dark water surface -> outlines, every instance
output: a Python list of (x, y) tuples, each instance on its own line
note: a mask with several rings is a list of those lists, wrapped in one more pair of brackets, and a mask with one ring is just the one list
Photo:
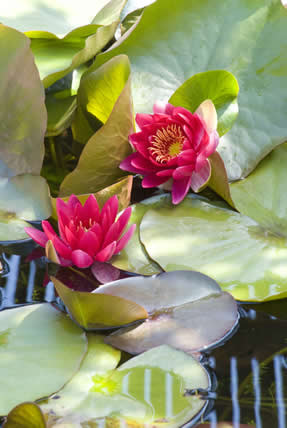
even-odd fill
[[(209, 420), (212, 428), (216, 428), (218, 421), (233, 421), (234, 428), (239, 427), (239, 423), (251, 424), (259, 428), (286, 428), (287, 388), (287, 299), (272, 303), (256, 305), (240, 305), (241, 320), (237, 332), (223, 345), (206, 354), (206, 359), (216, 376), (218, 385), (216, 390), (214, 404), (205, 420)], [(0, 309), (11, 307), (19, 304), (45, 301), (50, 302), (55, 299), (54, 289), (51, 281), (46, 287), (42, 286), (45, 276), (45, 264), (42, 259), (26, 262), (26, 255), (22, 256), (14, 254), (1, 253), (1, 262), (3, 269), (0, 279)]]

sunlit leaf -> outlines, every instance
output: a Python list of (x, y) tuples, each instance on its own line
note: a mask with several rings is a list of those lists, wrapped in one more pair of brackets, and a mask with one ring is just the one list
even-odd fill
[(127, 299), (125, 299), (115, 296), (111, 296), (103, 294), (94, 294), (87, 292), (73, 290), (64, 285), (62, 282), (54, 277), (51, 278), (59, 295), (63, 301), (73, 319), (82, 327), (87, 330), (100, 329), (106, 329), (132, 323), (147, 318), (147, 311), (141, 306)]
[(82, 331), (66, 316), (48, 304), (37, 304), (10, 309), (0, 312), (0, 374), (1, 378), (0, 393), (1, 397), (0, 406), (0, 415), (6, 415), (15, 405), (28, 400), (33, 401), (50, 395), (60, 389), (72, 376), (78, 368), (86, 349), (86, 338)]
[[(85, 144), (87, 139), (91, 137), (99, 127), (99, 122), (105, 124), (117, 100), (125, 86), (129, 77), (130, 71), (130, 66), (128, 58), (124, 54), (112, 59), (101, 67), (93, 71), (93, 66), (87, 71), (83, 77), (78, 92), (78, 106), (75, 119), (73, 123), (73, 132), (77, 140)], [(88, 125), (83, 128), (83, 118)], [(88, 128), (88, 134), (86, 128)]]
[(0, 25), (0, 41), (1, 45), (0, 76), (1, 85), (0, 90), (0, 99), (2, 100), (0, 110), (0, 176), (10, 176), (29, 173), (39, 175), (41, 170), (44, 153), (44, 136), (47, 118), (44, 101), (44, 90), (40, 80), (38, 71), (35, 65), (28, 38), (14, 29)]
[(132, 354), (137, 354), (162, 344), (166, 344), (189, 353), (199, 351), (215, 345), (229, 334), (236, 325), (238, 317), (236, 303), (230, 294), (222, 292), (218, 284), (210, 278), (198, 272), (184, 271), (174, 271), (148, 277), (132, 277), (105, 284), (97, 289), (92, 293), (106, 293), (124, 298), (128, 297), (137, 303), (142, 305), (149, 313), (149, 318), (139, 326), (132, 329), (121, 329), (106, 338), (106, 342), (116, 347)]
[(77, 423), (83, 426), (90, 423), (101, 425), (118, 426), (119, 423), (129, 427), (155, 427), (166, 426), (170, 428), (180, 426), (191, 419), (206, 407), (206, 402), (198, 395), (190, 395), (186, 392), (198, 388), (207, 389), (211, 386), (208, 374), (198, 361), (183, 353), (166, 346), (161, 346), (130, 360), (122, 365), (117, 370), (113, 370), (119, 359), (115, 353), (116, 351), (104, 344), (96, 336), (89, 336), (89, 350), (80, 370), (77, 374), (55, 397), (51, 397), (47, 403), (40, 406), (48, 419), (49, 426), (54, 426), (53, 422), (65, 424)]
[(2, 211), (0, 211), (0, 241), (1, 243), (5, 242), (23, 240), (30, 240), (25, 231), (24, 228), (30, 226), (30, 224), (16, 217), (15, 214)]
[(232, 126), (238, 115), (238, 110), (237, 99), (239, 88), (236, 78), (230, 73), (224, 70), (214, 70), (196, 74), (182, 84), (169, 99), (169, 102), (175, 106), (183, 107), (194, 113), (201, 103), (207, 99), (211, 99), (217, 111), (218, 119), (218, 132), (220, 136), (224, 135)]
[(115, 104), (115, 105), (105, 125), (93, 135), (85, 146), (80, 157), (78, 164), (75, 170), (66, 176), (60, 187), (60, 196), (70, 195), (72, 193), (78, 194), (85, 193), (94, 193), (114, 183), (126, 174), (119, 167), (120, 162), (131, 153), (131, 147), (128, 140), (128, 136), (133, 130), (133, 113), (130, 89), (130, 81), (129, 79)]
[(234, 203), (231, 196), (230, 191), (230, 187), (224, 163), (221, 157), (217, 151), (209, 157), (209, 161), (211, 165), (211, 176), (209, 181), (208, 186), (224, 199), (227, 202), (234, 208)]
[(197, 270), (210, 276), (216, 280), (225, 291), (229, 291), (236, 299), (246, 301), (261, 301), (287, 297), (287, 291), (286, 280), (287, 270), (285, 261), (287, 256), (287, 242), (286, 238), (274, 235), (250, 218), (228, 209), (197, 199), (186, 198), (179, 206), (173, 207), (167, 196), (166, 204), (149, 211), (144, 216), (140, 226), (140, 238), (151, 258), (155, 259), (166, 271), (188, 269)]
[(50, 32), (38, 31), (31, 31), (27, 33), (31, 40), (31, 48), (35, 57), (35, 61), (40, 73), (40, 76), (46, 88), (50, 86), (55, 82), (65, 76), (73, 70), (93, 58), (110, 40), (113, 36), (117, 25), (117, 22), (107, 26), (89, 25), (75, 29), (63, 38), (59, 38)]
[(133, 80), (133, 97), (136, 112), (150, 113), (156, 100), (166, 102), (177, 88), (193, 75), (210, 70), (224, 69), (234, 74), (239, 84), (240, 90), (238, 98), (239, 115), (232, 129), (222, 137), (219, 146), (219, 151), (224, 160), (230, 179), (238, 179), (246, 176), (266, 154), (279, 144), (286, 140), (286, 93), (287, 57), (285, 53), (285, 42), (287, 19), (287, 11), (279, 1), (269, 0), (263, 1), (227, 0), (178, 0), (175, 8), (173, 0), (159, 0), (146, 8), (139, 23), (131, 34), (117, 47), (100, 56), (96, 59), (98, 67), (112, 57), (121, 54), (126, 54), (130, 58)]
[(25, 402), (20, 404), (11, 410), (7, 417), (7, 419), (3, 426), (3, 427), (8, 428), (45, 428), (47, 427), (44, 416), (40, 409), (38, 405), (32, 402)]

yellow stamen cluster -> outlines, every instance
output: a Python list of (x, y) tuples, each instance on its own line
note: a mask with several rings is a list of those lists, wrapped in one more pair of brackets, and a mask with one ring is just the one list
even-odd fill
[(153, 157), (158, 163), (165, 164), (175, 157), (181, 152), (183, 144), (185, 137), (182, 132), (181, 127), (175, 124), (171, 124), (164, 128), (159, 129), (154, 136), (151, 145), (148, 149)]

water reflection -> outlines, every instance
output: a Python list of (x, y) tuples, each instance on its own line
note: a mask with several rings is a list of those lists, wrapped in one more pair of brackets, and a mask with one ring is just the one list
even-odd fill
[[(208, 364), (215, 371), (218, 381), (215, 404), (204, 420), (210, 422), (210, 428), (216, 428), (219, 421), (232, 421), (233, 427), (239, 428), (240, 424), (249, 424), (259, 428), (286, 428), (287, 380), (287, 322), (286, 318), (287, 308), (287, 300), (271, 305), (243, 306), (240, 311), (242, 316), (239, 329), (236, 334), (221, 347), (212, 350), (208, 357)], [(0, 276), (0, 309), (20, 304), (41, 301), (51, 302), (55, 300), (54, 288), (51, 281), (43, 288), (43, 283), (45, 275), (45, 265), (38, 260), (25, 262), (26, 256), (3, 254), (0, 257), (2, 269)], [(144, 380), (144, 398), (147, 403), (150, 399), (150, 372), (146, 370)], [(167, 395), (165, 399), (167, 413), (171, 411), (171, 398)]]

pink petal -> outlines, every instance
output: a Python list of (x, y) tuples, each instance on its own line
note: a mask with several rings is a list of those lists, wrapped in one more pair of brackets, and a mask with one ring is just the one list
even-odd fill
[(73, 194), (69, 197), (68, 203), (67, 201), (67, 206), (69, 210), (69, 214), (72, 215), (73, 215), (75, 208), (77, 205), (81, 205), (81, 204), (78, 198)]
[(56, 201), (56, 208), (58, 215), (60, 210), (62, 212), (67, 216), (71, 213), (69, 213), (69, 209), (67, 205), (61, 198), (57, 198)]
[(118, 236), (120, 236), (127, 225), (130, 218), (132, 212), (132, 208), (130, 207), (129, 207), (125, 209), (119, 217), (117, 221), (118, 227)]
[(154, 174), (150, 174), (150, 175), (145, 176), (142, 181), (142, 187), (145, 188), (155, 187), (160, 185), (164, 183), (164, 182), (168, 180), (168, 177), (164, 176), (165, 177), (158, 176)]
[(39, 245), (42, 247), (46, 247), (45, 246), (48, 241), (49, 240), (44, 232), (38, 230), (38, 229), (31, 227), (25, 227), (24, 229), (27, 234), (28, 235)]
[(95, 260), (102, 262), (105, 262), (111, 258), (114, 253), (116, 246), (116, 241), (114, 241), (111, 243), (103, 249), (96, 255)]
[(179, 180), (173, 180), (172, 193), (172, 200), (173, 204), (179, 204), (184, 198), (188, 192), (190, 187), (191, 179), (191, 177), (186, 177)]
[(191, 187), (194, 192), (198, 192), (208, 181), (210, 177), (211, 173), (211, 169), (210, 164), (208, 160), (206, 160), (200, 171), (196, 172), (193, 173), (191, 179)]
[(86, 268), (92, 265), (93, 263), (93, 258), (88, 254), (84, 251), (80, 249), (79, 249), (72, 251), (71, 257), (73, 264), (80, 268)]
[(132, 165), (132, 160), (137, 156), (141, 156), (137, 153), (133, 153), (126, 158), (120, 163), (119, 168), (125, 171), (128, 171), (137, 174), (141, 174), (142, 172), (143, 171), (137, 168)]
[(88, 223), (90, 218), (91, 219), (94, 221), (98, 221), (99, 219), (100, 212), (98, 204), (96, 197), (92, 194), (91, 194), (86, 201), (83, 207), (85, 214), (85, 218)]
[(103, 238), (103, 232), (101, 226), (97, 223), (93, 225), (90, 229), (91, 232), (95, 233), (100, 243), (102, 242)]
[(135, 120), (138, 126), (141, 128), (146, 125), (149, 125), (153, 123), (153, 120), (152, 115), (148, 114), (136, 114), (136, 116)]
[(194, 150), (192, 149), (188, 149), (190, 150), (185, 150), (181, 152), (178, 156), (178, 165), (182, 166), (187, 165), (195, 165), (196, 158), (197, 156)]
[(149, 135), (153, 135), (153, 133), (149, 132), (148, 134), (145, 132), (140, 132), (129, 135), (129, 140), (130, 142), (139, 153), (143, 156), (147, 158), (149, 157), (149, 152), (147, 148), (149, 147), (149, 143), (148, 138)]
[(156, 175), (159, 177), (171, 177), (174, 171), (174, 169), (168, 169), (164, 170), (156, 172)]
[(173, 111), (175, 108), (172, 104), (161, 102), (156, 102), (153, 107), (153, 112), (156, 114), (166, 114), (171, 115)]
[(195, 149), (193, 150), (198, 150), (199, 147), (202, 140), (205, 136), (208, 137), (208, 135), (205, 129), (204, 125), (199, 118), (200, 117), (194, 116), (194, 119), (192, 124), (186, 125), (183, 126), (184, 131), (186, 135), (187, 135), (190, 142), (190, 148)]
[(100, 243), (98, 238), (96, 234), (90, 230), (86, 232), (85, 232), (81, 238), (78, 244), (78, 248), (82, 249), (93, 257), (96, 254), (100, 247)]
[(107, 200), (102, 209), (101, 214), (101, 224), (102, 222), (102, 218), (105, 216), (107, 216), (108, 224), (108, 228), (114, 222), (118, 212), (118, 200), (117, 195), (115, 195), (113, 196)]
[(152, 172), (157, 170), (159, 168), (153, 164), (150, 160), (145, 158), (142, 156), (138, 154), (131, 160), (131, 165), (135, 168), (142, 171)]
[(65, 228), (69, 223), (69, 219), (65, 212), (60, 209), (57, 210), (58, 218), (58, 227), (61, 238), (65, 241), (67, 241), (65, 233)]
[(78, 248), (78, 242), (79, 242), (77, 238), (71, 230), (66, 226), (65, 227), (65, 234), (67, 241), (67, 242), (73, 250), (77, 248)]
[(203, 153), (207, 159), (211, 154), (215, 152), (216, 149), (219, 142), (219, 136), (217, 132), (218, 131), (213, 131), (210, 135), (208, 144), (205, 146), (201, 153)]
[(104, 239), (102, 246), (103, 247), (105, 247), (112, 242), (117, 240), (119, 236), (119, 224), (117, 223), (113, 223), (110, 227), (105, 236)]
[(217, 113), (214, 105), (212, 101), (208, 99), (204, 101), (203, 101), (197, 109), (195, 113), (199, 115), (203, 120), (205, 124), (207, 132), (210, 133), (217, 130)]
[(42, 220), (42, 226), (45, 233), (49, 240), (51, 240), (55, 237), (53, 236), (57, 236), (57, 235), (53, 228), (48, 221), (44, 220), (43, 222)]
[(131, 238), (136, 228), (136, 224), (133, 224), (128, 230), (118, 241), (115, 249), (114, 254), (116, 254), (122, 250), (127, 244), (128, 242)]
[(194, 165), (188, 165), (186, 166), (178, 167), (175, 171), (174, 169), (173, 176), (174, 180), (180, 180), (185, 177), (190, 176), (193, 174), (195, 167), (194, 169)]
[(69, 260), (71, 255), (71, 250), (56, 234), (52, 239), (53, 246), (54, 246), (58, 254), (62, 257)]

